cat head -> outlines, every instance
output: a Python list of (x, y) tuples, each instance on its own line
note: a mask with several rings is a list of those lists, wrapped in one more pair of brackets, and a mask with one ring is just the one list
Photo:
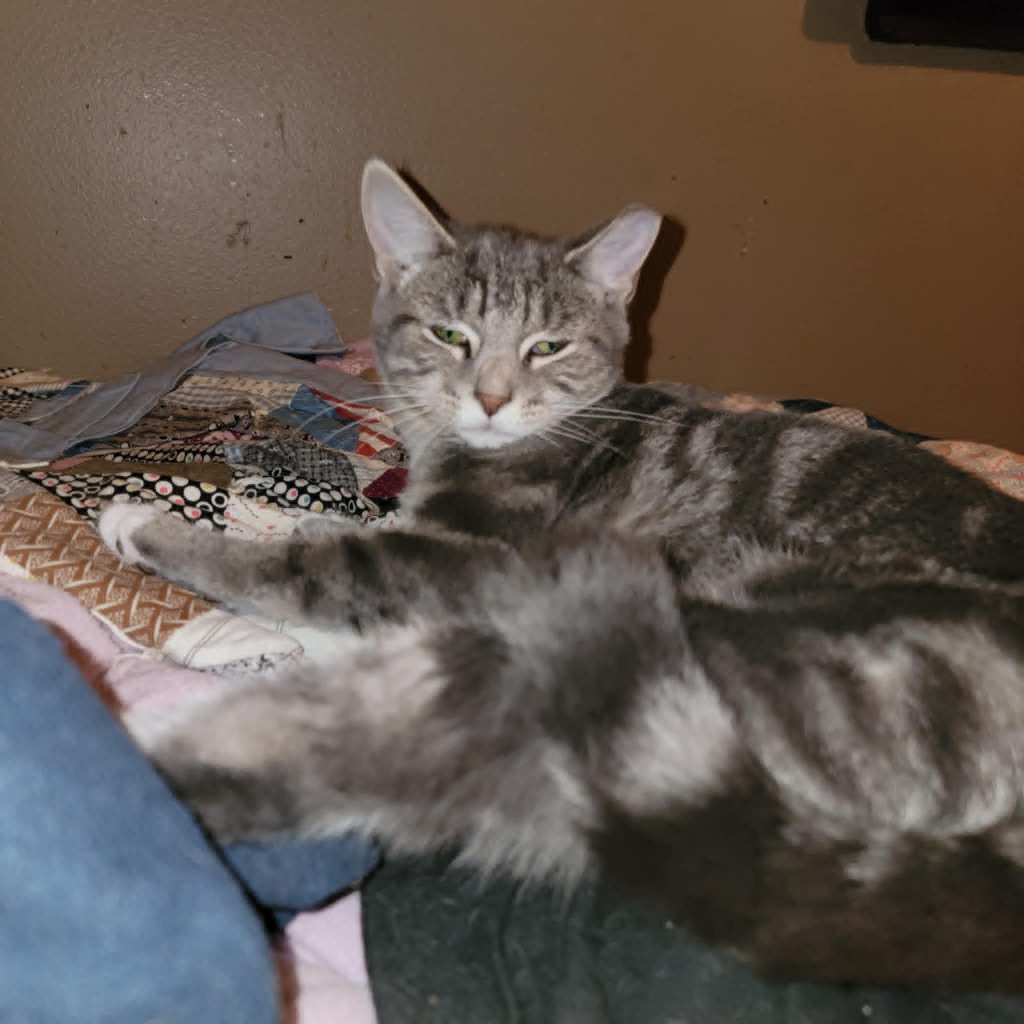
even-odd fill
[(379, 285), (373, 316), (374, 343), (385, 394), (407, 441), (446, 434), (474, 448), (498, 448), (546, 431), (557, 437), (557, 424), (574, 410), (602, 398), (620, 379), (623, 351), (629, 339), (627, 309), (640, 269), (658, 233), (661, 217), (642, 206), (629, 207), (608, 223), (574, 239), (544, 239), (507, 228), (466, 227), (440, 221), (389, 166), (373, 159), (365, 167), (362, 186), (362, 216), (374, 252)]

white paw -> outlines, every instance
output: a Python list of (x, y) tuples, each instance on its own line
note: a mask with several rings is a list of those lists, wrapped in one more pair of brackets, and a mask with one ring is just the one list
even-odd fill
[(160, 510), (133, 503), (120, 503), (108, 506), (100, 515), (98, 523), (98, 531), (105, 544), (126, 563), (137, 564), (145, 560), (131, 539), (135, 532), (145, 524), (163, 516)]

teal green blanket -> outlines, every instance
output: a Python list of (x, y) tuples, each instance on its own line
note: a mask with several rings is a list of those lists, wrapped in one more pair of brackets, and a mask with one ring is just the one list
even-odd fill
[(711, 951), (646, 905), (632, 902), (603, 884), (566, 897), (543, 888), (530, 890), (502, 881), (483, 883), (473, 874), (449, 867), (445, 860), (393, 861), (372, 878), (363, 893), (364, 931), (369, 968), (380, 1024), (1007, 1024), (1024, 1021), (1024, 999), (987, 995), (959, 996), (764, 982), (725, 955)]

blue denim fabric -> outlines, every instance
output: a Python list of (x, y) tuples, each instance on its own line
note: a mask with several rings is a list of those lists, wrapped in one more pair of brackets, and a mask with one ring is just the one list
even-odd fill
[[(277, 1019), (275, 982), (264, 929), (237, 882), (186, 811), (63, 654), (57, 638), (11, 603), (0, 602), (0, 1007), (0, 1022), (14, 1024), (269, 1024)], [(372, 848), (354, 839), (334, 843), (284, 844), (262, 853), (259, 847), (235, 848), (231, 854), (253, 892), (265, 891), (274, 905), (297, 908), (317, 902), (359, 876), (373, 860)]]
[(233, 844), (223, 850), (225, 858), (260, 907), (273, 912), (276, 923), (283, 926), (296, 912), (316, 907), (364, 879), (378, 864), (379, 852), (373, 843), (357, 835), (347, 835), (337, 838), (287, 841), (271, 844)]
[(304, 385), (299, 387), (288, 406), (272, 410), (270, 415), (282, 423), (293, 426), (314, 437), (324, 445), (338, 451), (355, 452), (359, 439), (357, 421), (340, 419), (331, 404), (317, 395), (308, 387)]

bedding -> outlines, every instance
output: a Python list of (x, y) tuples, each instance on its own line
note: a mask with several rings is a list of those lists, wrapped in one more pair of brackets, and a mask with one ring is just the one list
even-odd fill
[[(359, 520), (368, 528), (388, 529), (398, 522), (407, 460), (390, 419), (372, 400), (373, 363), (368, 341), (345, 347), (314, 296), (301, 296), (229, 317), (154, 367), (116, 383), (68, 380), (41, 370), (0, 369), (0, 597), (8, 597), (62, 634), (68, 653), (114, 708), (171, 703), (223, 676), (270, 671), (302, 655), (301, 643), (280, 628), (266, 628), (216, 608), (194, 594), (125, 565), (101, 545), (92, 525), (104, 501), (144, 501), (205, 528), (243, 536), (256, 543), (289, 533), (304, 514)], [(1022, 1019), (1024, 1004), (824, 991), (811, 986), (767, 986), (735, 966), (720, 962), (666, 922), (598, 887), (566, 900), (497, 883), (470, 882), (441, 859), (386, 864), (361, 895), (370, 970), (363, 964), (359, 894), (291, 921), (282, 948), (296, 1021), (373, 1021), (372, 984), (381, 1024), (440, 1021), (729, 1021), (964, 1021)], [(1024, 458), (986, 445), (914, 437), (916, 442), (1024, 500)], [(787, 409), (868, 429), (893, 429), (860, 411), (809, 400), (783, 401), (693, 391), (701, 400), (734, 408)]]
[(602, 884), (582, 888), (569, 898), (549, 890), (496, 879), (486, 882), (440, 858), (386, 862), (364, 889), (362, 910), (366, 955), (380, 1024), (731, 1024), (1017, 1024), (1024, 1019), (1024, 998), (982, 994), (955, 996), (918, 992), (765, 981), (738, 963), (709, 949), (673, 925), (651, 907)]

